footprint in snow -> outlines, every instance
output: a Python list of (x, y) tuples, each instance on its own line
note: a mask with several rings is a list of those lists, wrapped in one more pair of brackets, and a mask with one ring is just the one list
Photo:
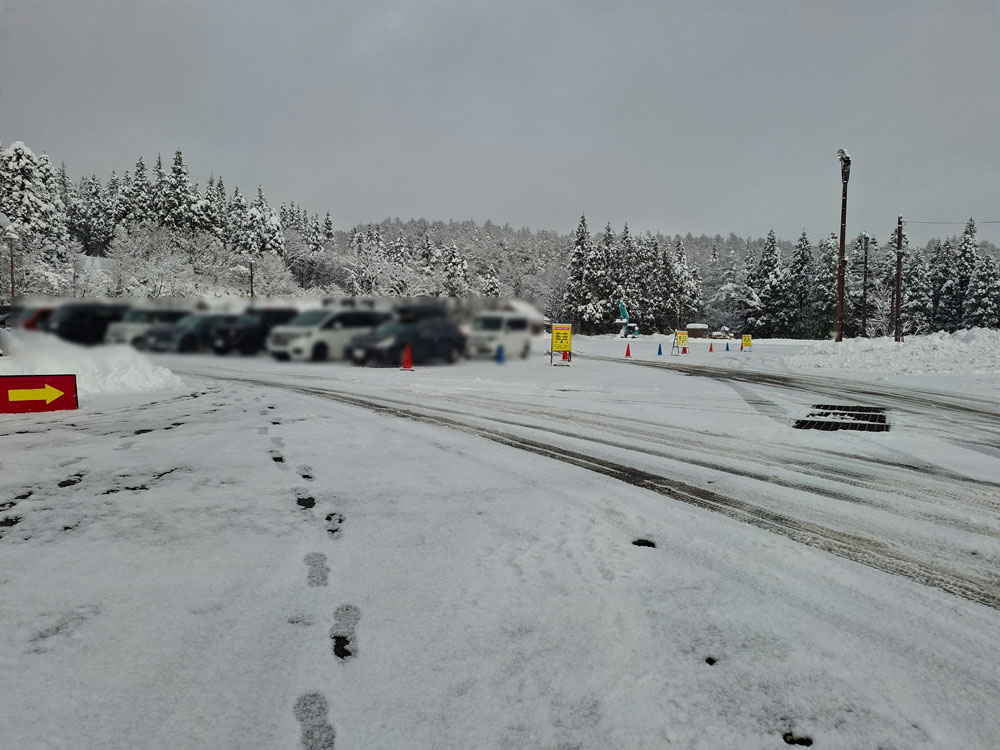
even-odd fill
[(326, 516), (326, 528), (329, 536), (333, 537), (340, 532), (345, 519), (340, 513), (331, 513)]
[(262, 426), (257, 428), (257, 434), (260, 435), (267, 435), (268, 433), (269, 428), (266, 426)]
[(338, 607), (334, 614), (334, 624), (330, 632), (330, 637), (333, 642), (333, 652), (336, 657), (342, 660), (346, 660), (357, 655), (358, 650), (355, 642), (356, 636), (356, 628), (361, 616), (360, 608), (349, 603)]
[(277, 447), (283, 447), (284, 443), (283, 439), (279, 437), (271, 437), (271, 443)]
[(305, 750), (334, 750), (336, 733), (328, 718), (328, 702), (321, 693), (309, 693), (298, 698), (294, 707), (294, 714), (301, 727), (301, 747)]
[(328, 576), (330, 571), (327, 565), (327, 558), (325, 554), (319, 553), (310, 553), (304, 556), (304, 561), (307, 567), (307, 582), (309, 587), (326, 587), (328, 584)]
[(313, 481), (314, 479), (313, 470), (311, 466), (307, 465), (302, 465), (297, 468), (297, 471), (302, 479), (309, 481)]
[(283, 456), (276, 450), (272, 450), (268, 452), (273, 462), (283, 464), (285, 460)]

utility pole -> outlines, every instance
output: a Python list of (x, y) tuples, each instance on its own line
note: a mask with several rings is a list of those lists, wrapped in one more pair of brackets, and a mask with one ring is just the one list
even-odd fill
[(252, 258), (249, 263), (250, 273), (250, 298), (253, 299), (254, 297), (254, 263)]
[(868, 337), (867, 320), (867, 312), (868, 272), (869, 235), (864, 232), (863, 237), (864, 260), (863, 277), (862, 319), (862, 324), (861, 328), (862, 336)]
[(902, 245), (903, 223), (902, 216), (899, 216), (897, 226), (895, 291), (894, 295), (895, 301), (895, 342), (902, 342), (901, 310), (902, 298), (901, 282), (902, 276)]
[(841, 343), (843, 336), (843, 321), (845, 286), (845, 244), (848, 182), (850, 174), (851, 158), (843, 149), (838, 149), (838, 156), (841, 162), (842, 174), (842, 203), (839, 252), (838, 261), (836, 321), (836, 331), (835, 340)]

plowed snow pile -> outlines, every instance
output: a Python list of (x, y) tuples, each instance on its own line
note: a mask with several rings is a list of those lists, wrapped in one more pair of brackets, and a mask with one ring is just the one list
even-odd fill
[(6, 356), (0, 357), (0, 375), (72, 374), (76, 374), (79, 394), (86, 396), (100, 394), (127, 393), (180, 389), (184, 387), (183, 381), (166, 368), (155, 365), (147, 358), (130, 347), (124, 345), (87, 348), (68, 343), (48, 334), (2, 332), (0, 346)]
[(942, 332), (919, 336), (907, 336), (904, 342), (897, 343), (891, 338), (862, 339), (846, 339), (839, 343), (831, 341), (820, 342), (806, 348), (799, 353), (787, 357), (787, 365), (798, 368), (816, 368), (863, 371), (878, 371), (888, 374), (921, 374), (944, 373), (979, 374), (1000, 374), (1000, 331), (989, 329), (975, 328), (950, 334)]

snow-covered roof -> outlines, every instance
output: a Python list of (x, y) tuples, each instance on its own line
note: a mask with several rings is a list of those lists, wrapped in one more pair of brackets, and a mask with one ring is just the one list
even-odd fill
[(685, 325), (687, 329), (704, 329), (706, 330), (710, 327), (706, 324), (700, 323), (689, 323)]

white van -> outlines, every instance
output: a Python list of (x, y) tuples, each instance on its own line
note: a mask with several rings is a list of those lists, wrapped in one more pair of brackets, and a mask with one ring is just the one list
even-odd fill
[(347, 346), (353, 337), (370, 331), (390, 317), (389, 313), (369, 310), (337, 309), (326, 309), (304, 311), (284, 325), (274, 327), (267, 338), (266, 349), (277, 360), (301, 360), (322, 361), (330, 359), (345, 359)]
[(530, 353), (531, 333), (528, 317), (519, 313), (497, 311), (478, 313), (473, 320), (466, 344), (466, 356), (495, 358), (502, 344), (505, 357), (528, 357)]

